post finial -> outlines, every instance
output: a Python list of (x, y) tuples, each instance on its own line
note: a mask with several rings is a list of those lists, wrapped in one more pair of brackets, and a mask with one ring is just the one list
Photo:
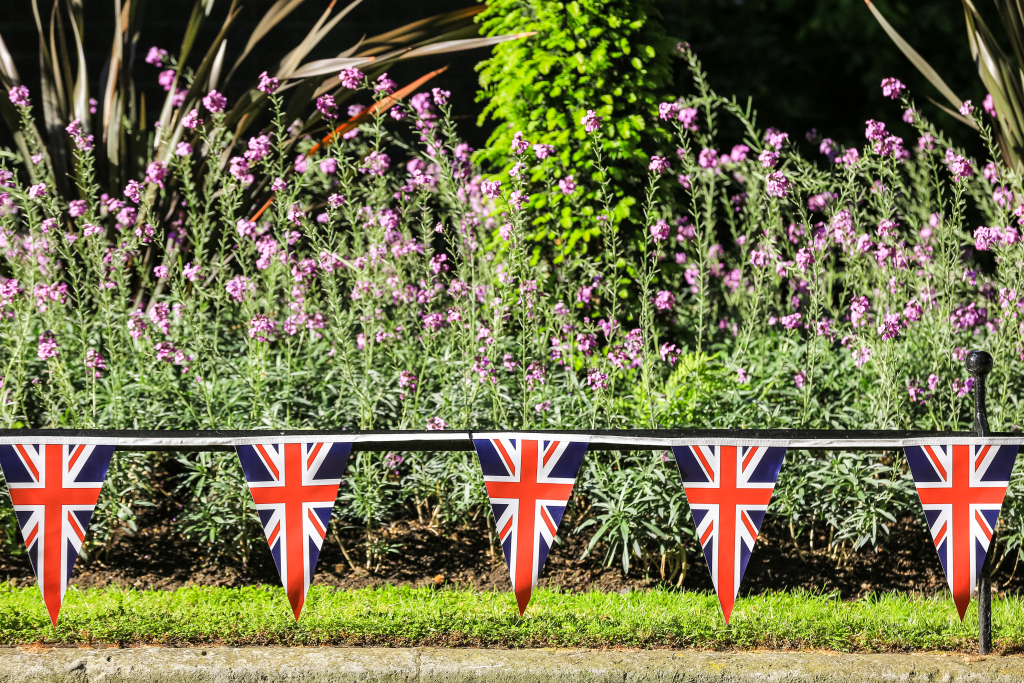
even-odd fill
[(968, 372), (974, 379), (975, 412), (973, 430), (976, 436), (988, 436), (990, 432), (987, 418), (986, 395), (985, 385), (986, 379), (993, 367), (993, 358), (988, 352), (975, 350), (970, 352), (965, 359), (965, 365)]

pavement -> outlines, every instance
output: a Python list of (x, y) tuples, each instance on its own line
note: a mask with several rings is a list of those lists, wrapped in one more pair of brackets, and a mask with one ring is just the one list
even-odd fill
[(782, 652), (612, 651), (545, 649), (522, 650), (417, 648), (257, 647), (234, 648), (228, 647), (190, 648), (142, 647), (122, 649), (47, 648), (35, 646), (23, 648), (0, 648), (0, 683), (293, 683), (361, 682), (386, 683), (721, 683), (864, 683), (906, 681), (1021, 683), (1024, 679), (1024, 657), (929, 654), (848, 654), (824, 652)]

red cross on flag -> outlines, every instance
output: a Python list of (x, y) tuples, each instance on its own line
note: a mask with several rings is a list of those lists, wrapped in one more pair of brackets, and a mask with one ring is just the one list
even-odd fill
[(236, 444), (236, 449), (273, 557), (295, 617), (299, 619), (325, 537), (352, 446), (351, 442), (318, 443), (300, 442), (296, 443), (270, 443)]
[(525, 611), (544, 565), (569, 499), (587, 447), (587, 443), (532, 438), (515, 434), (474, 440), (511, 581), (521, 617)]
[(725, 621), (729, 622), (741, 580), (751, 555), (785, 456), (786, 448), (758, 446), (678, 446), (673, 448), (701, 546), (711, 573)]
[(56, 625), (68, 582), (79, 554), (115, 447), (106, 445), (14, 444), (0, 446), (0, 464), (39, 586), (52, 623)]
[(933, 539), (959, 614), (962, 621), (989, 548), (1018, 452), (1018, 446), (1007, 446), (955, 444), (905, 447), (905, 451)]

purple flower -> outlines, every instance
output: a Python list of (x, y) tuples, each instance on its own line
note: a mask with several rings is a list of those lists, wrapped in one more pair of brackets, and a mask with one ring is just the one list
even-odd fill
[(677, 102), (663, 102), (658, 105), (659, 119), (667, 121), (677, 118), (682, 108), (681, 104)]
[(259, 82), (258, 89), (266, 94), (271, 95), (279, 88), (279, 81), (277, 78), (269, 77), (268, 72), (264, 71), (259, 76)]
[(438, 106), (443, 106), (448, 103), (448, 99), (451, 95), (450, 91), (443, 90), (436, 87), (431, 89), (431, 93), (434, 104)]
[(343, 69), (339, 74), (338, 77), (343, 87), (353, 90), (358, 90), (361, 86), (365, 77), (363, 73), (358, 68), (352, 67)]
[(830, 202), (838, 198), (836, 194), (826, 190), (825, 192), (811, 196), (808, 200), (808, 209), (811, 211), (822, 211), (828, 206)]
[(968, 99), (963, 102), (959, 109), (959, 113), (965, 117), (971, 117), (975, 109), (973, 105), (971, 100)]
[(664, 219), (660, 219), (650, 226), (650, 233), (655, 242), (660, 242), (668, 239), (670, 231), (670, 226)]
[(780, 321), (786, 329), (795, 329), (800, 327), (800, 322), (802, 315), (799, 311), (781, 318)]
[(30, 187), (28, 193), (29, 198), (38, 199), (46, 196), (47, 192), (47, 186), (44, 182)]
[(577, 185), (574, 179), (574, 175), (570, 174), (559, 180), (558, 186), (564, 195), (568, 195), (573, 193), (577, 187)]
[(170, 306), (166, 303), (159, 303), (154, 305), (148, 313), (148, 317), (152, 323), (160, 329), (163, 334), (168, 335), (170, 332)]
[(22, 84), (11, 88), (9, 92), (9, 100), (16, 106), (23, 107), (27, 107), (30, 105), (29, 92), (28, 88)]
[(974, 172), (970, 162), (962, 156), (954, 154), (950, 154), (951, 150), (947, 150), (947, 164), (950, 171), (954, 177), (954, 181), (958, 183), (972, 176)]
[(271, 152), (272, 146), (269, 137), (265, 135), (252, 136), (247, 143), (247, 150), (243, 155), (247, 161), (254, 163), (258, 162)]
[(873, 151), (881, 156), (892, 156), (898, 159), (904, 159), (908, 157), (908, 153), (903, 149), (903, 140), (895, 136), (888, 136), (881, 140), (876, 140), (873, 144)]
[(333, 158), (324, 158), (319, 163), (319, 167), (320, 171), (327, 175), (334, 174), (337, 170), (337, 161)]
[(374, 88), (374, 92), (388, 95), (394, 92), (397, 88), (397, 83), (388, 78), (388, 74), (385, 72), (378, 77), (377, 82)]
[(74, 200), (69, 203), (69, 212), (72, 217), (78, 217), (84, 215), (87, 211), (87, 204), (85, 200)]
[(229, 161), (229, 173), (235, 178), (246, 183), (251, 182), (251, 175), (248, 174), (249, 168), (249, 162), (242, 157), (232, 157)]
[(670, 169), (670, 163), (667, 158), (658, 156), (650, 156), (649, 170), (654, 173), (658, 174), (666, 172)]
[(850, 305), (851, 311), (850, 318), (851, 324), (855, 329), (863, 326), (868, 323), (865, 319), (867, 312), (871, 308), (869, 300), (865, 296), (854, 297)]
[(898, 336), (900, 328), (900, 318), (899, 314), (886, 314), (883, 318), (882, 324), (878, 326), (877, 331), (883, 340), (890, 340)]
[(543, 160), (553, 155), (556, 149), (551, 145), (539, 143), (535, 143), (532, 147), (536, 157), (539, 160)]
[(869, 140), (877, 141), (885, 138), (888, 134), (885, 127), (885, 124), (874, 120), (868, 120), (866, 123), (865, 137)]
[(801, 389), (803, 388), (806, 380), (806, 372), (802, 371), (792, 377), (796, 388)]
[(249, 337), (259, 342), (269, 342), (269, 335), (274, 334), (276, 324), (265, 315), (259, 314), (252, 318), (250, 322)]
[(601, 372), (597, 369), (590, 369), (587, 374), (586, 381), (591, 390), (596, 392), (608, 388), (607, 378), (608, 378), (607, 374)]
[(957, 394), (957, 396), (961, 398), (967, 395), (974, 387), (975, 379), (973, 377), (969, 378), (962, 384), (957, 380), (953, 380), (952, 387)]
[(859, 349), (851, 348), (851, 352), (854, 358), (854, 363), (856, 367), (861, 367), (869, 361), (871, 354), (871, 349), (866, 347)]
[(739, 163), (746, 160), (750, 151), (749, 147), (743, 144), (734, 145), (727, 159), (733, 163)]
[(906, 89), (904, 85), (897, 79), (890, 77), (882, 80), (881, 85), (883, 96), (887, 97), (894, 100), (899, 98), (899, 97)]
[(907, 302), (903, 311), (903, 315), (908, 321), (913, 322), (918, 321), (921, 319), (923, 312), (923, 308), (916, 298), (913, 298)]
[(194, 129), (203, 124), (203, 120), (199, 118), (199, 114), (197, 109), (193, 109), (184, 116), (182, 120), (182, 124), (185, 128)]
[(935, 374), (930, 374), (928, 378), (927, 384), (930, 391), (934, 391), (938, 385), (940, 381), (940, 377)]
[(202, 100), (203, 103), (207, 110), (214, 114), (222, 112), (226, 106), (227, 102), (226, 97), (214, 89), (209, 92)]
[(436, 416), (428, 419), (426, 425), (427, 430), (435, 431), (439, 431), (444, 430), (448, 427), (448, 423), (441, 418)]
[(697, 120), (699, 115), (697, 109), (690, 107), (681, 110), (676, 118), (680, 123), (683, 129), (689, 130), (694, 132), (698, 130)]
[(236, 276), (226, 284), (225, 289), (233, 301), (238, 302), (244, 301), (249, 293), (255, 291), (255, 286), (246, 276)]
[(176, 71), (172, 69), (161, 71), (158, 77), (158, 83), (163, 87), (165, 91), (170, 91), (175, 79)]
[(411, 372), (403, 370), (400, 374), (399, 379), (399, 388), (408, 388), (410, 392), (414, 392), (417, 390), (418, 382), (418, 377)]
[(168, 51), (154, 46), (149, 49), (145, 58), (145, 62), (156, 67), (163, 67), (163, 62), (168, 56)]
[(339, 194), (335, 193), (328, 197), (328, 202), (331, 208), (337, 209), (344, 205), (345, 201), (345, 197)]
[(806, 248), (802, 248), (796, 253), (795, 260), (797, 266), (802, 272), (806, 272), (808, 268), (814, 264), (815, 258), (812, 252)]
[(508, 201), (511, 206), (517, 211), (521, 211), (525, 205), (529, 203), (530, 199), (530, 196), (518, 190), (514, 190), (510, 195)]
[(41, 360), (46, 360), (55, 357), (59, 354), (59, 349), (53, 332), (49, 331), (45, 331), (44, 333), (40, 334), (38, 338), (37, 357)]
[(788, 134), (782, 132), (777, 129), (771, 127), (766, 130), (765, 139), (767, 144), (777, 150), (781, 150), (784, 143), (788, 138)]
[(859, 151), (855, 148), (850, 148), (844, 152), (844, 153), (835, 163), (852, 167), (856, 165), (860, 158)]
[(993, 118), (997, 118), (997, 113), (995, 107), (993, 97), (989, 92), (983, 100), (983, 110)]
[(95, 377), (99, 379), (100, 375), (99, 370), (106, 369), (105, 358), (96, 350), (91, 348), (87, 350), (85, 360), (84, 362), (86, 367), (95, 371)]
[(194, 265), (190, 262), (184, 266), (182, 273), (190, 282), (194, 282), (202, 277), (199, 274), (200, 270), (200, 266), (197, 264)]
[(393, 470), (397, 470), (403, 461), (403, 457), (394, 453), (389, 453), (385, 456), (384, 461), (385, 467)]
[(486, 180), (481, 183), (481, 190), (485, 196), (493, 199), (498, 198), (501, 194), (500, 188), (501, 184), (501, 181), (493, 180), (494, 181)]
[[(719, 159), (717, 151), (707, 148), (703, 148), (698, 156), (698, 163), (702, 168), (711, 169), (717, 167), (719, 163)], [(666, 165), (665, 170), (668, 170), (667, 159), (665, 163)]]
[(675, 300), (674, 296), (671, 292), (664, 290), (658, 292), (653, 301), (655, 308), (660, 311), (664, 311), (671, 310), (675, 304)]
[(125, 196), (135, 203), (137, 204), (141, 202), (141, 191), (143, 187), (141, 184), (134, 180), (129, 180), (129, 181), (124, 191)]
[(975, 248), (980, 251), (989, 251), (991, 244), (998, 244), (1002, 235), (998, 228), (992, 228), (983, 226), (979, 226), (974, 232), (975, 244)]
[(664, 363), (667, 362), (670, 366), (674, 366), (678, 359), (679, 351), (678, 347), (675, 344), (665, 343), (660, 346), (659, 353)]
[(790, 181), (780, 172), (771, 172), (766, 178), (766, 191), (769, 196), (780, 197), (786, 197), (789, 193)]
[(552, 408), (552, 402), (548, 400), (535, 404), (535, 411), (539, 413), (544, 412), (550, 411)]
[(581, 118), (580, 122), (584, 127), (586, 132), (590, 133), (598, 131), (600, 129), (603, 118), (599, 116), (592, 110), (587, 110), (586, 114)]
[(154, 267), (154, 274), (159, 278), (167, 278), (169, 273), (169, 267), (164, 265)]
[(390, 157), (385, 153), (374, 150), (363, 160), (363, 166), (358, 169), (360, 173), (367, 173), (371, 175), (383, 176), (387, 171), (390, 165)]
[(429, 266), (432, 272), (436, 275), (440, 274), (442, 271), (446, 271), (450, 268), (445, 263), (447, 260), (447, 254), (440, 254), (431, 258)]
[(773, 168), (776, 166), (779, 156), (776, 152), (766, 149), (759, 154), (758, 159), (764, 168)]
[(518, 131), (514, 135), (511, 145), (511, 150), (514, 155), (522, 155), (528, 148), (530, 143), (524, 139), (522, 131)]
[(186, 142), (182, 141), (178, 142), (174, 153), (177, 156), (182, 157), (186, 157), (191, 155), (193, 150), (190, 144)]
[(163, 181), (167, 173), (167, 166), (162, 162), (155, 161), (148, 164), (146, 171), (146, 182), (153, 183), (163, 188)]
[(335, 100), (332, 95), (326, 94), (317, 99), (316, 108), (326, 117), (332, 119), (337, 117)]

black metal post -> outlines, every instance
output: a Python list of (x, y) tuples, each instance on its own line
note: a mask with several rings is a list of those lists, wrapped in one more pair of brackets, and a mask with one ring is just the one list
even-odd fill
[[(966, 368), (974, 380), (974, 393), (975, 405), (973, 431), (975, 436), (988, 436), (990, 432), (987, 418), (986, 399), (986, 377), (991, 371), (993, 364), (992, 355), (983, 351), (971, 351), (965, 361)], [(977, 591), (979, 626), (979, 651), (983, 656), (990, 653), (992, 642), (991, 565), (991, 559), (988, 552), (978, 577)], [(994, 536), (990, 543), (989, 550), (994, 549), (995, 541)]]

